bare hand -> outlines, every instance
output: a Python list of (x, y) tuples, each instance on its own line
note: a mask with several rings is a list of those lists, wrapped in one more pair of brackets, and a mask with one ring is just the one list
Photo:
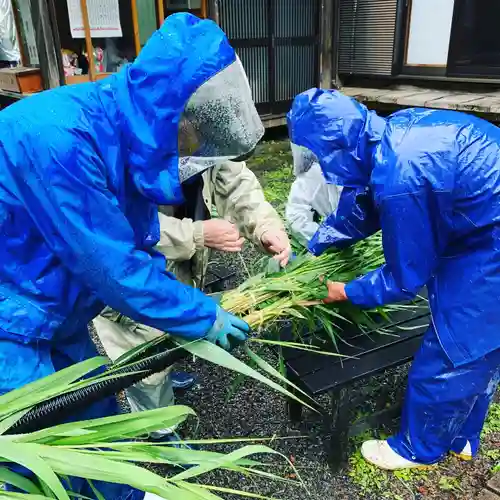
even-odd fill
[(345, 284), (338, 282), (327, 281), (326, 283), (328, 290), (328, 296), (322, 302), (327, 303), (343, 302), (348, 300), (345, 290)]
[(289, 262), (292, 252), (290, 241), (286, 233), (281, 230), (270, 230), (263, 233), (261, 240), (262, 244), (269, 253), (274, 254), (274, 258), (279, 262), (282, 267), (285, 267)]
[(212, 248), (218, 250), (228, 252), (241, 252), (244, 240), (240, 235), (237, 227), (229, 221), (221, 219), (211, 219), (203, 222), (204, 243), (206, 247)]

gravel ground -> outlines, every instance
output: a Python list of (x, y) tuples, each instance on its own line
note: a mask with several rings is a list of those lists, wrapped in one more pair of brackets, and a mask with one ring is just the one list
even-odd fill
[[(313, 500), (326, 498), (351, 499), (358, 497), (358, 490), (344, 473), (333, 475), (329, 469), (323, 449), (322, 437), (318, 425), (312, 424), (307, 430), (307, 438), (303, 428), (293, 428), (288, 421), (284, 400), (281, 396), (265, 386), (248, 380), (228, 399), (228, 390), (235, 377), (231, 372), (198, 359), (195, 363), (187, 363), (185, 368), (195, 372), (198, 378), (198, 383), (196, 387), (179, 398), (177, 402), (189, 405), (197, 411), (200, 421), (197, 435), (208, 438), (249, 437), (255, 438), (284, 437), (289, 439), (274, 441), (271, 447), (293, 461)], [(291, 500), (305, 498), (305, 491), (295, 486), (263, 480), (259, 480), (250, 482), (244, 478), (230, 473), (219, 472), (207, 478), (218, 485), (234, 488), (243, 486), (262, 495)], [(236, 274), (235, 282), (245, 279), (245, 267), (250, 267), (260, 257), (249, 244), (242, 255), (247, 266), (243, 266), (239, 257), (221, 254), (215, 255), (213, 260), (219, 265), (232, 269)], [(272, 471), (285, 477), (291, 472), (282, 458), (274, 461)], [(218, 449), (226, 451), (234, 449), (234, 446), (222, 446)], [(271, 355), (267, 361), (274, 361)], [(270, 459), (265, 457), (266, 463)]]

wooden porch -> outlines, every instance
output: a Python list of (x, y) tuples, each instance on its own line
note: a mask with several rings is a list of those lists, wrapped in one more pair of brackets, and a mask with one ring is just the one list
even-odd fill
[(359, 100), (371, 108), (385, 112), (390, 112), (409, 107), (421, 107), (452, 110), (473, 113), (493, 122), (500, 122), (500, 87), (494, 86), (491, 90), (471, 91), (444, 89), (437, 89), (425, 88), (407, 85), (393, 85), (391, 86), (374, 88), (366, 87), (355, 87), (347, 86), (342, 88), (342, 92)]

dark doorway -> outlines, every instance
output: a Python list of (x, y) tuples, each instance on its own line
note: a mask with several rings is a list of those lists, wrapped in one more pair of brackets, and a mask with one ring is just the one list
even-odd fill
[(287, 111), (295, 95), (319, 84), (320, 0), (219, 0), (220, 25), (227, 35), (246, 69), (257, 107), (261, 115), (272, 114), (280, 114)]
[(498, 28), (498, 22), (500, 18), (500, 2), (496, 0), (455, 0), (454, 14), (451, 35), (447, 76), (465, 77), (469, 76), (482, 77), (500, 77), (500, 38)]

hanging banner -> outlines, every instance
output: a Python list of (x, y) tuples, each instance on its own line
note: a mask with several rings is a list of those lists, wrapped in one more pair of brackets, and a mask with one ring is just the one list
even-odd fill
[[(120, 21), (119, 0), (87, 0), (87, 6), (91, 36), (95, 38), (122, 37), (122, 30)], [(80, 0), (67, 0), (70, 28), (71, 34), (73, 38), (85, 38), (83, 19)]]

